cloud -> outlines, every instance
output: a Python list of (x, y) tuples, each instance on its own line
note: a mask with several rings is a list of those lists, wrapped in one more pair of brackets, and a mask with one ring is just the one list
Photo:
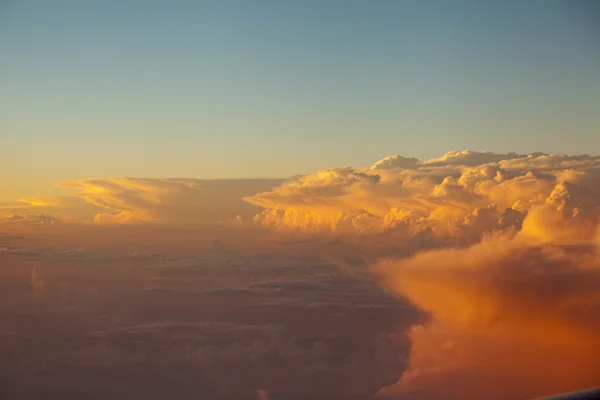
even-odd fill
[(480, 152), (465, 150), (461, 151), (453, 151), (447, 152), (443, 157), (428, 160), (423, 162), (424, 165), (431, 165), (448, 166), (452, 165), (467, 166), (476, 166), (490, 163), (494, 163), (509, 160), (525, 158), (526, 157), (535, 158), (545, 155), (542, 153), (535, 153), (528, 155), (513, 153), (500, 154), (486, 151)]
[(462, 166), (469, 167), (498, 162), (529, 157), (531, 159), (546, 156), (544, 153), (533, 153), (529, 155), (524, 154), (510, 153), (501, 154), (485, 151), (480, 152), (474, 151), (464, 150), (462, 151), (450, 151), (441, 157), (427, 160), (422, 160), (412, 157), (404, 157), (396, 154), (386, 157), (372, 165), (370, 169), (379, 169), (381, 170), (402, 168), (406, 169), (439, 166)]
[[(409, 330), (412, 346), (409, 366), (396, 383), (381, 390), (380, 396), (420, 400), (450, 398), (523, 399), (599, 385), (600, 333), (600, 265), (597, 258), (600, 253), (600, 157), (510, 153), (502, 154), (463, 151), (448, 153), (440, 158), (423, 161), (394, 155), (381, 160), (368, 169), (341, 168), (325, 170), (298, 178), (270, 191), (247, 197), (248, 201), (265, 209), (254, 218), (258, 224), (280, 232), (309, 232), (326, 237), (358, 237), (355, 247), (372, 248), (364, 253), (369, 261), (378, 242), (395, 247), (386, 258), (382, 253), (372, 269), (385, 289), (430, 314), (432, 320)], [(313, 285), (306, 290), (319, 290)]]
[(272, 190), (245, 197), (246, 201), (264, 209), (255, 216), (255, 221), (264, 226), (276, 229), (292, 229), (317, 232), (367, 234), (379, 233), (392, 229), (415, 233), (427, 228), (442, 236), (456, 237), (465, 236), (478, 239), (483, 232), (519, 226), (525, 216), (533, 207), (549, 203), (559, 206), (566, 212), (596, 212), (600, 202), (600, 157), (584, 156), (548, 155), (537, 153), (527, 155), (514, 153), (502, 154), (463, 151), (448, 153), (440, 158), (424, 161), (394, 155), (378, 162), (369, 169), (356, 169), (349, 167), (328, 169), (289, 181)]
[(269, 179), (221, 180), (177, 179), (113, 178), (99, 179), (95, 178), (60, 183), (59, 186), (78, 190), (75, 195), (89, 203), (106, 210), (95, 215), (95, 222), (103, 223), (159, 222), (168, 224), (205, 223), (213, 223), (234, 218), (239, 214), (241, 218), (255, 214), (258, 209), (240, 200), (244, 196), (268, 189), (281, 183), (281, 180)]
[[(7, 331), (17, 333), (5, 340), (28, 340), (42, 345), (24, 359), (26, 372), (47, 364), (52, 375), (63, 378), (78, 370), (90, 383), (105, 373), (133, 397), (170, 394), (214, 398), (253, 398), (263, 391), (276, 400), (315, 396), (364, 399), (379, 391), (380, 395), (417, 400), (448, 398), (520, 399), (598, 385), (600, 312), (600, 157), (461, 151), (428, 161), (391, 155), (369, 168), (333, 168), (285, 180), (225, 180), (114, 178), (82, 180), (60, 184), (76, 193), (71, 197), (29, 200), (1, 206), (7, 230), (24, 232), (27, 237), (14, 247), (6, 236), (0, 249), (6, 278), (0, 286), (16, 300), (0, 306)], [(105, 226), (51, 223), (52, 229), (40, 229), (39, 222), (60, 220), (69, 207)], [(77, 342), (57, 359), (56, 349), (42, 346), (60, 339), (51, 328), (58, 323)], [(40, 276), (29, 272), (32, 260), (43, 262), (44, 303), (31, 301), (31, 288)], [(70, 379), (73, 391), (84, 390), (86, 379)], [(0, 371), (10, 376), (13, 362), (7, 360)], [(15, 315), (31, 315), (40, 330), (31, 330), (32, 321)], [(38, 381), (42, 394), (58, 392)], [(62, 210), (51, 218), (39, 215), (46, 210)], [(33, 216), (17, 218), (15, 209)], [(116, 392), (104, 385), (107, 398)]]
[(393, 155), (386, 157), (379, 161), (374, 164), (370, 169), (383, 169), (406, 168), (412, 168), (417, 167), (420, 162), (419, 158), (409, 158), (401, 156), (397, 154), (393, 154)]
[(14, 215), (7, 217), (0, 217), (0, 224), (21, 224), (44, 225), (51, 225), (63, 223), (64, 221), (58, 217), (45, 215), (43, 214), (39, 214), (37, 215)]
[[(28, 198), (9, 203), (0, 203), (0, 219), (32, 223), (30, 216), (38, 216), (43, 215), (54, 218), (63, 222), (72, 221), (91, 221), (94, 215), (104, 210), (87, 202), (80, 198), (69, 196), (53, 197)], [(23, 216), (28, 216), (28, 218), (23, 218)]]
[(150, 223), (173, 224), (213, 224), (219, 222), (242, 225), (244, 220), (250, 220), (261, 209), (243, 201), (242, 197), (268, 190), (281, 184), (282, 179), (242, 179), (220, 180), (182, 179), (124, 178), (93, 178), (57, 183), (57, 186), (74, 191), (72, 195), (53, 197), (27, 198), (8, 203), (0, 203), (0, 219), (27, 222), (20, 215), (48, 215), (64, 221), (111, 224)]
[[(109, 226), (67, 224), (59, 230), (27, 232), (22, 245), (43, 247), (46, 251), (37, 255), (38, 268), (31, 269), (32, 261), (18, 258), (3, 261), (0, 289), (7, 301), (0, 303), (1, 337), (6, 348), (15, 349), (0, 360), (0, 392), (7, 398), (51, 398), (74, 399), (91, 394), (95, 396), (156, 399), (167, 398), (252, 399), (262, 392), (273, 399), (320, 398), (354, 400), (370, 398), (384, 385), (392, 384), (405, 368), (409, 344), (403, 332), (423, 316), (403, 301), (395, 299), (370, 282), (350, 277), (324, 260), (288, 249), (268, 252), (209, 253), (210, 239), (199, 248), (200, 228), (161, 226)], [(219, 234), (223, 243), (235, 248), (237, 230)], [(73, 246), (68, 252), (62, 245), (77, 246), (73, 237), (63, 233), (71, 230), (88, 248), (82, 252)], [(32, 289), (43, 281), (43, 302), (32, 297)], [(191, 236), (192, 240), (182, 248), (170, 247)], [(147, 248), (156, 248), (154, 253), (144, 253)], [(44, 365), (44, 374), (39, 374), (39, 367)]]
[(381, 396), (417, 399), (463, 398), (510, 399), (524, 399), (599, 385), (600, 351), (598, 340), (600, 332), (600, 280), (599, 243), (596, 236), (597, 225), (576, 216), (565, 216), (557, 207), (546, 205), (534, 209), (525, 219), (522, 230), (493, 235), (470, 247), (444, 249), (422, 252), (410, 258), (383, 260), (374, 267), (384, 287), (391, 292), (408, 299), (419, 308), (431, 313), (433, 319), (424, 325), (413, 327), (410, 333), (412, 344), (410, 364), (397, 383), (381, 390)]

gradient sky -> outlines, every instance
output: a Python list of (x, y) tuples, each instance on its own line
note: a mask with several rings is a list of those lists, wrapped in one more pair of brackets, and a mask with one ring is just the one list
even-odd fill
[(364, 166), (392, 153), (428, 158), (456, 149), (529, 152), (600, 153), (600, 7), (590, 1), (423, 2), (419, 1), (138, 1), (100, 2), (55, 0), (21, 1), (0, 1), (0, 179), (4, 184), (2, 196), (40, 194), (40, 190), (50, 192), (52, 182), (86, 177), (111, 176), (188, 177), (206, 178), (287, 176), (341, 165)]

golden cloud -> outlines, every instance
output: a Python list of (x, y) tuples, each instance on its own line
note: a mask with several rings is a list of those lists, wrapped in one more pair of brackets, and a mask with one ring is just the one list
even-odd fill
[(257, 212), (257, 208), (241, 200), (243, 196), (263, 190), (269, 189), (281, 183), (280, 179), (211, 180), (189, 179), (172, 179), (124, 178), (97, 178), (59, 183), (61, 187), (76, 189), (75, 196), (103, 210), (95, 215), (94, 221), (100, 223), (136, 223), (157, 222), (169, 224), (213, 223), (234, 218), (238, 215), (250, 217)]
[(538, 207), (526, 217), (521, 232), (511, 231), (487, 237), (479, 243), (466, 248), (453, 248), (422, 252), (410, 258), (401, 260), (383, 260), (374, 267), (384, 287), (391, 292), (407, 298), (416, 306), (432, 314), (432, 320), (423, 326), (414, 327), (410, 333), (412, 347), (409, 367), (396, 384), (383, 389), (380, 395), (427, 399), (451, 398), (522, 399), (581, 389), (600, 384), (600, 264), (596, 225), (577, 216), (566, 217), (556, 206)]
[(289, 181), (272, 190), (245, 197), (246, 201), (265, 209), (254, 218), (259, 223), (270, 228), (307, 230), (320, 232), (375, 233), (395, 228), (409, 229), (414, 232), (427, 228), (444, 235), (479, 235), (483, 232), (519, 226), (526, 214), (536, 206), (550, 203), (561, 207), (565, 213), (596, 210), (600, 203), (600, 157), (533, 154), (527, 155), (464, 151), (448, 153), (441, 158), (425, 161), (395, 155), (384, 159), (365, 169), (356, 169), (348, 167), (328, 169)]
[[(322, 171), (290, 181), (273, 190), (244, 199), (265, 209), (254, 218), (260, 224), (272, 229), (368, 235), (394, 242), (410, 257), (380, 260), (373, 268), (383, 287), (398, 296), (406, 297), (417, 307), (431, 314), (431, 321), (408, 332), (413, 343), (409, 367), (396, 384), (381, 389), (381, 396), (416, 399), (524, 399), (600, 385), (600, 229), (600, 157), (533, 154), (528, 155), (463, 152), (449, 152), (441, 158), (425, 161), (393, 155), (378, 162), (368, 169), (339, 168)], [(416, 247), (414, 239), (424, 232), (434, 236), (422, 236), (437, 250), (425, 250), (424, 243)]]
[[(460, 151), (428, 161), (392, 155), (367, 168), (333, 168), (286, 180), (212, 180), (187, 179), (93, 178), (59, 184), (76, 191), (72, 197), (28, 199), (0, 206), (0, 216), (23, 212), (75, 215), (81, 220), (112, 224), (131, 223), (200, 224), (231, 220), (254, 220), (258, 225), (280, 231), (345, 235), (356, 249), (371, 260), (373, 253), (383, 254), (384, 243), (391, 243), (385, 254), (403, 254), (404, 258), (388, 258), (375, 263), (372, 269), (385, 289), (408, 300), (431, 315), (431, 321), (408, 332), (413, 343), (409, 367), (396, 383), (381, 390), (381, 395), (425, 399), (453, 398), (520, 399), (600, 385), (600, 228), (600, 157)], [(0, 221), (38, 223), (49, 218), (35, 215), (28, 217), (8, 217)], [(325, 248), (338, 239), (320, 241)]]

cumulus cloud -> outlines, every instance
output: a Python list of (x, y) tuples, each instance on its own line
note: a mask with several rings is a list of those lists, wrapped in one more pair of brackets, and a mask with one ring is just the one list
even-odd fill
[[(599, 385), (600, 289), (600, 157), (585, 155), (577, 156), (460, 151), (427, 161), (392, 155), (367, 168), (333, 168), (284, 180), (207, 181), (192, 179), (151, 179), (129, 178), (87, 179), (61, 184), (76, 191), (72, 201), (87, 204), (98, 222), (119, 226), (104, 227), (54, 223), (51, 236), (37, 225), (47, 217), (4, 217), (4, 221), (36, 221), (34, 225), (16, 224), (7, 229), (26, 232), (29, 240), (14, 246), (4, 237), (0, 261), (25, 263), (41, 257), (57, 269), (44, 267), (44, 298), (50, 315), (73, 312), (83, 323), (76, 337), (87, 337), (67, 361), (79, 368), (121, 367), (147, 366), (151, 373), (181, 371), (190, 391), (213, 398), (249, 398), (267, 395), (279, 399), (320, 394), (329, 398), (364, 399), (378, 392), (382, 396), (419, 400), (476, 398), (514, 400)], [(5, 282), (2, 290), (27, 293), (18, 304), (28, 314), (42, 302), (31, 302), (31, 287), (40, 279), (36, 270)], [(65, 204), (28, 198), (26, 205), (40, 211)], [(31, 325), (17, 318), (5, 325), (10, 332), (25, 334)], [(101, 268), (68, 269), (110, 258)], [(66, 276), (79, 282), (60, 287), (56, 282)], [(0, 304), (0, 310), (7, 318), (15, 312)], [(211, 379), (197, 383), (198, 369)], [(54, 358), (53, 349), (47, 349), (45, 362)], [(226, 393), (224, 388), (240, 388), (239, 393)], [(239, 359), (252, 360), (256, 365), (240, 364)], [(331, 272), (332, 261), (344, 268)], [(45, 353), (34, 353), (32, 365)], [(374, 281), (395, 297), (383, 294)], [(142, 393), (153, 394), (159, 385)], [(202, 223), (226, 222), (205, 227)], [(160, 341), (169, 337), (169, 347)], [(195, 225), (173, 227), (162, 224)]]
[(600, 157), (510, 153), (502, 154), (463, 151), (453, 152), (432, 160), (416, 160), (395, 155), (384, 159), (367, 169), (342, 168), (330, 169), (298, 178), (270, 191), (247, 197), (248, 201), (265, 209), (254, 218), (259, 224), (280, 231), (316, 232), (328, 235), (358, 235), (364, 243), (373, 239), (396, 244), (397, 255), (375, 262), (373, 269), (383, 287), (431, 315), (431, 320), (410, 330), (412, 345), (409, 367), (396, 383), (381, 390), (380, 395), (418, 400), (448, 398), (520, 399), (576, 390), (600, 384), (600, 322), (600, 266), (598, 259), (600, 240)]
[(470, 247), (445, 249), (422, 252), (410, 258), (383, 260), (374, 267), (381, 279), (382, 285), (392, 292), (409, 299), (417, 307), (431, 313), (433, 319), (424, 325), (413, 327), (410, 333), (412, 347), (409, 367), (396, 384), (383, 389), (380, 395), (411, 399), (470, 398), (475, 394), (478, 398), (495, 399), (522, 399), (582, 389), (600, 384), (600, 319), (600, 267), (596, 225), (577, 216), (565, 216), (558, 207), (547, 205), (535, 208), (525, 219), (522, 230), (493, 235)]
[(529, 154), (477, 152), (448, 152), (441, 158), (423, 161), (395, 155), (384, 159), (367, 169), (356, 169), (348, 167), (328, 169), (287, 182), (273, 190), (246, 197), (245, 200), (265, 209), (254, 217), (259, 224), (276, 229), (294, 229), (323, 232), (358, 233), (379, 233), (390, 229), (403, 230), (413, 233), (429, 229), (440, 235), (457, 237), (462, 234), (478, 238), (482, 232), (513, 227), (519, 228), (523, 219), (533, 207), (549, 203), (558, 205), (566, 212), (594, 212), (600, 203), (600, 157), (584, 156), (546, 155), (542, 153)]
[(396, 154), (386, 157), (372, 165), (370, 169), (386, 169), (409, 168), (416, 168), (428, 166), (476, 166), (491, 163), (529, 157), (530, 158), (535, 158), (547, 155), (543, 153), (533, 153), (529, 155), (513, 153), (507, 153), (501, 154), (485, 151), (480, 152), (474, 151), (465, 150), (461, 151), (449, 151), (441, 157), (427, 160), (422, 160), (412, 157), (404, 157)]
[(383, 169), (406, 168), (410, 168), (417, 167), (421, 160), (417, 158), (411, 157), (410, 158), (401, 156), (397, 154), (393, 154), (382, 159), (375, 163), (370, 169)]
[[(511, 153), (500, 154), (486, 151), (481, 152), (464, 150), (462, 151), (450, 151), (441, 157), (428, 160), (423, 162), (424, 165), (435, 165), (446, 166), (451, 165), (470, 166), (474, 166), (527, 157), (527, 155), (519, 154), (513, 152)], [(545, 155), (542, 153), (534, 153), (530, 155), (533, 158)]]

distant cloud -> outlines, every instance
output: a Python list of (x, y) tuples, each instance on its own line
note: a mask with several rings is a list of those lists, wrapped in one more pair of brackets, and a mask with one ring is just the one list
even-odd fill
[(500, 154), (486, 151), (482, 152), (465, 150), (461, 151), (450, 151), (441, 157), (428, 160), (423, 162), (423, 165), (428, 166), (462, 166), (471, 167), (491, 163), (495, 163), (515, 159), (519, 159), (527, 157), (535, 158), (545, 155), (542, 153), (533, 153), (529, 155), (525, 154), (510, 153)]
[(244, 196), (268, 189), (281, 183), (281, 180), (270, 179), (224, 180), (175, 179), (120, 178), (97, 179), (96, 178), (60, 183), (60, 186), (77, 189), (76, 195), (89, 203), (106, 210), (96, 215), (95, 222), (102, 223), (137, 223), (152, 222), (184, 224), (189, 223), (212, 223), (234, 219), (237, 214), (241, 217), (253, 215), (257, 209), (240, 200)]
[[(107, 227), (68, 225), (61, 229), (74, 231), (93, 244), (91, 249), (80, 251), (48, 246), (54, 239), (71, 244), (72, 238), (45, 229), (44, 251), (37, 255), (40, 267), (32, 268), (29, 260), (14, 259), (4, 264), (0, 288), (7, 301), (0, 303), (1, 336), (5, 347), (20, 350), (8, 353), (0, 362), (1, 389), (10, 392), (9, 398), (33, 397), (74, 399), (91, 393), (102, 397), (151, 398), (251, 399), (257, 397), (276, 399), (317, 398), (360, 400), (370, 398), (383, 386), (392, 384), (404, 370), (410, 345), (403, 332), (422, 316), (404, 302), (385, 294), (373, 283), (353, 278), (321, 259), (286, 251), (261, 254), (217, 255), (194, 249), (194, 243), (173, 254), (146, 253), (138, 249), (148, 246), (147, 234), (136, 236), (131, 232), (161, 229), (159, 237), (165, 238), (181, 227)], [(94, 239), (106, 233), (118, 244), (95, 243)], [(22, 240), (28, 246), (39, 242), (39, 233)], [(32, 302), (32, 292), (44, 297)], [(45, 374), (36, 374), (42, 364)], [(104, 257), (93, 256), (101, 251)]]
[(513, 153), (500, 154), (486, 151), (480, 152), (464, 150), (462, 151), (450, 151), (441, 157), (427, 160), (421, 160), (417, 158), (408, 158), (395, 154), (384, 158), (372, 165), (371, 169), (391, 169), (402, 168), (406, 169), (436, 166), (474, 166), (520, 158), (531, 157), (533, 158), (543, 156), (543, 153), (534, 153), (530, 155)]
[(9, 217), (0, 217), (0, 224), (21, 224), (44, 225), (52, 225), (62, 223), (65, 221), (57, 217), (40, 214), (38, 215), (13, 215)]
[(271, 228), (323, 232), (370, 234), (383, 232), (390, 229), (403, 230), (413, 233), (428, 229), (445, 236), (479, 236), (484, 232), (518, 226), (530, 209), (546, 203), (562, 204), (566, 212), (594, 212), (600, 201), (600, 157), (552, 155), (537, 153), (526, 155), (513, 153), (503, 154), (464, 151), (448, 153), (441, 158), (424, 161), (394, 155), (374, 164), (370, 169), (334, 168), (297, 178), (273, 190), (246, 197), (246, 201), (264, 208), (255, 218), (258, 223)]
[[(103, 209), (86, 202), (81, 198), (70, 196), (61, 196), (57, 197), (24, 198), (10, 203), (0, 203), (0, 218), (8, 219), (13, 218), (15, 223), (21, 216), (42, 215), (52, 216), (64, 222), (71, 221), (91, 221), (96, 213), (100, 212)], [(27, 222), (25, 219), (21, 222)]]
[(406, 168), (413, 168), (418, 167), (421, 160), (417, 158), (411, 158), (403, 157), (397, 154), (393, 154), (393, 155), (386, 157), (379, 161), (374, 164), (370, 169), (383, 169)]

